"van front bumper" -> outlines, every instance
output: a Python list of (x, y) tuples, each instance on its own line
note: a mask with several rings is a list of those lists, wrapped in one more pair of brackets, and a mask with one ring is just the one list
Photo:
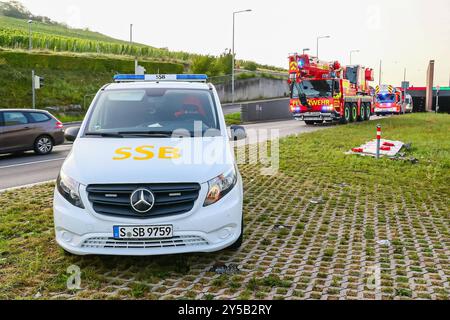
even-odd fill
[[(107, 255), (130, 256), (146, 256), (219, 251), (228, 247), (235, 243), (241, 235), (243, 197), (241, 178), (233, 190), (217, 203), (207, 207), (202, 207), (207, 191), (207, 186), (203, 185), (194, 208), (189, 213), (177, 216), (140, 220), (129, 218), (118, 218), (99, 215), (94, 212), (87, 198), (86, 192), (82, 189), (81, 196), (86, 209), (81, 209), (72, 205), (63, 198), (56, 189), (54, 196), (54, 214), (56, 241), (64, 250), (76, 255)], [(173, 225), (173, 238), (157, 240), (122, 240), (114, 239), (113, 226), (157, 226), (159, 225)]]

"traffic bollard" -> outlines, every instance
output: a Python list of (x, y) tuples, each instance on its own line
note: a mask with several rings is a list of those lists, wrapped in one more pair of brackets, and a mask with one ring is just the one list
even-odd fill
[(379, 159), (380, 157), (381, 141), (381, 125), (378, 124), (377, 127), (377, 143), (376, 158)]

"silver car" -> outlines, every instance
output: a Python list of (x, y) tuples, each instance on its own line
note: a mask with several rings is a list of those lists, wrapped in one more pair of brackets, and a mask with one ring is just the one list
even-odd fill
[(412, 113), (413, 111), (413, 100), (411, 95), (407, 94), (405, 97), (404, 105), (404, 109), (405, 113)]

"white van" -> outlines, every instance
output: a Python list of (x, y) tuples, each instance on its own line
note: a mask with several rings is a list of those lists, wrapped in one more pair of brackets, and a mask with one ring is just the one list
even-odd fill
[(246, 139), (245, 129), (238, 126), (232, 127), (229, 136), (218, 95), (213, 85), (206, 83), (207, 77), (203, 75), (116, 75), (116, 83), (105, 85), (97, 94), (81, 127), (66, 129), (66, 138), (74, 142), (72, 150), (62, 167), (54, 194), (54, 218), (57, 243), (67, 252), (78, 255), (126, 255), (137, 256), (219, 251), (226, 248), (239, 248), (243, 238), (243, 187), (230, 140)]
[(404, 107), (405, 113), (412, 113), (414, 108), (412, 96), (410, 94), (406, 94), (405, 96)]

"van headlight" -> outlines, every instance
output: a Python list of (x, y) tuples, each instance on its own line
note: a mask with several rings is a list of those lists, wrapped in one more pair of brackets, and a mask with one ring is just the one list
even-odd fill
[(211, 205), (219, 201), (233, 189), (237, 183), (237, 171), (235, 167), (232, 167), (232, 169), (224, 174), (221, 175), (213, 179), (208, 182), (209, 189), (207, 195), (204, 205), (206, 207)]
[(79, 183), (65, 174), (61, 171), (57, 179), (56, 187), (59, 192), (68, 202), (77, 207), (84, 209), (84, 206), (81, 199), (79, 191), (80, 183)]

